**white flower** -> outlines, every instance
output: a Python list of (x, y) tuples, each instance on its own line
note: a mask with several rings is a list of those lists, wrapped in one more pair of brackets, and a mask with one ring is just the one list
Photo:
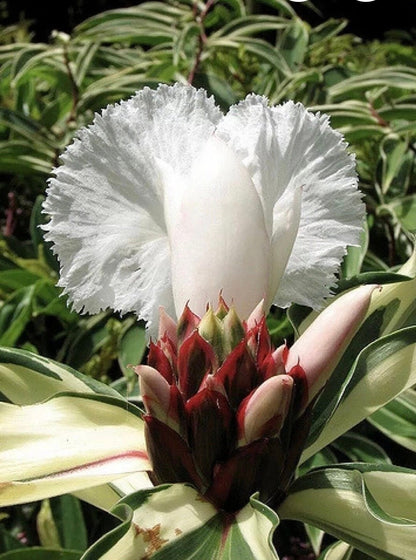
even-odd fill
[(129, 100), (108, 108), (98, 115), (91, 126), (80, 131), (76, 140), (67, 149), (49, 187), (44, 209), (50, 216), (46, 238), (52, 242), (61, 264), (60, 284), (77, 310), (93, 313), (109, 308), (122, 312), (132, 311), (152, 325), (157, 325), (158, 306), (164, 306), (169, 313), (180, 315), (187, 300), (195, 312), (202, 314), (208, 302), (215, 305), (221, 290), (225, 300), (233, 301), (239, 316), (246, 317), (261, 299), (285, 307), (294, 302), (316, 308), (322, 305), (335, 281), (335, 274), (347, 245), (357, 245), (365, 212), (357, 186), (354, 159), (347, 152), (341, 135), (330, 128), (327, 117), (310, 113), (302, 105), (291, 102), (269, 108), (264, 97), (249, 95), (224, 116), (204, 90), (177, 84), (173, 86), (160, 85), (157, 90), (145, 88)]

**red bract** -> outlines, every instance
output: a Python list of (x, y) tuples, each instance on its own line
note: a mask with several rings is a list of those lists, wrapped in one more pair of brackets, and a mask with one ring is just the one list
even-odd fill
[(274, 506), (284, 494), (296, 467), (307, 432), (308, 407), (301, 415), (308, 392), (305, 379), (292, 369), (297, 375), (285, 374), (283, 349), (273, 350), (264, 315), (257, 309), (245, 324), (240, 321), (234, 309), (227, 306), (221, 298), (217, 312), (209, 309), (201, 319), (186, 306), (174, 332), (166, 313), (162, 313), (159, 341), (150, 345), (148, 366), (137, 366), (136, 371), (140, 377), (141, 389), (147, 413), (145, 417), (149, 455), (153, 466), (152, 479), (155, 484), (178, 482), (192, 483), (202, 494), (219, 508), (235, 512), (245, 505), (253, 493), (259, 492), (261, 500)]

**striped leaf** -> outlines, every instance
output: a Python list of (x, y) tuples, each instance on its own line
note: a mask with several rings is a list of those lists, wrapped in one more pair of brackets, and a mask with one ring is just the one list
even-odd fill
[(227, 514), (217, 511), (211, 503), (206, 501), (190, 486), (179, 484), (162, 486), (130, 495), (120, 501), (113, 513), (125, 519), (123, 523), (92, 546), (83, 557), (83, 560), (146, 560), (204, 559), (217, 560), (231, 560), (239, 557), (245, 560), (278, 560), (277, 556), (271, 541), (272, 532), (277, 523), (277, 517), (270, 509), (253, 498), (248, 505), (236, 514)]
[(409, 389), (370, 416), (367, 420), (374, 426), (388, 437), (397, 443), (410, 450), (416, 452), (416, 393), (414, 389)]
[(75, 392), (97, 394), (101, 394), (116, 397), (120, 396), (117, 392), (106, 385), (80, 373), (69, 367), (44, 357), (23, 350), (8, 348), (0, 348), (0, 400), (20, 405), (25, 405), (37, 403), (49, 398), (53, 395), (62, 392)]
[(318, 560), (373, 560), (371, 557), (364, 553), (355, 549), (348, 544), (342, 541), (338, 541), (329, 547), (319, 556)]
[(315, 470), (298, 479), (292, 487), (287, 498), (279, 509), (279, 516), (283, 519), (292, 519), (310, 523), (333, 535), (378, 560), (414, 560), (416, 533), (416, 472), (388, 465), (354, 464), (343, 465)]
[(104, 396), (68, 393), (58, 395), (42, 403), (23, 406), (0, 402), (0, 506), (27, 502), (83, 489), (119, 479), (128, 474), (150, 469), (145, 446), (143, 424), (139, 409), (123, 400)]
[(410, 327), (393, 333), (373, 342), (360, 352), (349, 371), (337, 370), (330, 379), (317, 404), (306, 450), (303, 455), (303, 461), (354, 426), (416, 383), (416, 327)]

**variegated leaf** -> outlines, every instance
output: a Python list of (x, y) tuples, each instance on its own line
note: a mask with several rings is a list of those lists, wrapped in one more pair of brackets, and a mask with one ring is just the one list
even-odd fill
[(317, 404), (314, 413), (314, 419), (308, 441), (308, 445), (303, 454), (303, 461), (393, 399), (398, 395), (416, 383), (416, 327), (409, 327), (393, 333), (373, 342), (361, 351), (349, 371), (339, 369), (332, 375)]
[(139, 409), (120, 399), (95, 395), (61, 394), (43, 403), (21, 406), (0, 402), (0, 506), (25, 502), (83, 489), (121, 478), (128, 474), (150, 469), (144, 439), (143, 423)]
[(150, 490), (144, 490), (121, 500), (114, 511), (115, 515), (124, 516), (125, 520), (119, 527), (106, 535), (85, 553), (82, 560), (163, 560), (186, 559), (233, 560), (238, 557), (248, 560), (279, 560), (271, 541), (272, 532), (278, 522), (278, 518), (270, 509), (253, 498), (247, 506), (235, 514), (226, 514), (217, 510), (211, 503), (207, 501), (190, 486), (180, 484), (160, 486)]
[(88, 393), (96, 393), (115, 397), (120, 396), (117, 392), (106, 385), (80, 373), (73, 369), (47, 358), (23, 350), (10, 348), (0, 348), (0, 400), (6, 402), (22, 405), (33, 404), (49, 398), (54, 394), (66, 391)]
[(297, 480), (292, 487), (287, 498), (278, 510), (279, 516), (283, 519), (292, 519), (310, 523), (339, 538), (374, 558), (381, 560), (413, 560), (416, 546), (416, 472), (388, 465), (375, 465), (355, 463), (314, 470)]
[(389, 403), (377, 411), (368, 418), (369, 422), (387, 436), (397, 443), (410, 450), (416, 452), (416, 392), (413, 388), (404, 392)]

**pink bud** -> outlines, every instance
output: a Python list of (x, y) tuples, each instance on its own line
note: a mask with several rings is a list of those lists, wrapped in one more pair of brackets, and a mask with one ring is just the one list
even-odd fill
[(177, 325), (175, 321), (168, 315), (163, 306), (159, 306), (159, 323), (158, 340), (166, 336), (170, 339), (175, 346), (177, 345)]
[(238, 446), (246, 445), (258, 439), (265, 437), (273, 437), (278, 435), (288, 413), (292, 395), (293, 383), (293, 379), (288, 375), (278, 375), (267, 380), (263, 383), (250, 395), (242, 402), (237, 412), (238, 434)]
[[(174, 350), (169, 343), (169, 339), (166, 337), (160, 340), (155, 345), (151, 340), (149, 347), (148, 360), (148, 365), (159, 372), (166, 380), (170, 385), (174, 379), (174, 366), (176, 362), (176, 356)], [(164, 341), (162, 349), (162, 340)]]
[(176, 431), (181, 433), (182, 427), (182, 423), (181, 418), (183, 414), (182, 410), (183, 406), (183, 402), (179, 392), (175, 385), (170, 385), (162, 375), (152, 367), (144, 365), (140, 365), (134, 368), (135, 373), (139, 376), (140, 388), (141, 393), (146, 410), (148, 414), (164, 423)]
[(165, 420), (169, 410), (170, 398), (170, 385), (162, 375), (157, 370), (152, 367), (144, 365), (139, 365), (134, 368), (135, 373), (139, 376), (140, 389), (144, 404), (147, 412), (165, 422)]
[(282, 345), (272, 352), (268, 354), (259, 367), (263, 380), (285, 373), (284, 361), (283, 356), (286, 348), (286, 344)]
[(308, 403), (315, 397), (325, 384), (360, 325), (365, 316), (369, 306), (372, 293), (380, 286), (372, 285), (365, 285), (351, 290), (339, 297), (325, 309), (318, 316), (288, 351), (285, 364), (286, 371), (290, 374), (291, 370), (299, 365), (304, 370), (308, 388)]

